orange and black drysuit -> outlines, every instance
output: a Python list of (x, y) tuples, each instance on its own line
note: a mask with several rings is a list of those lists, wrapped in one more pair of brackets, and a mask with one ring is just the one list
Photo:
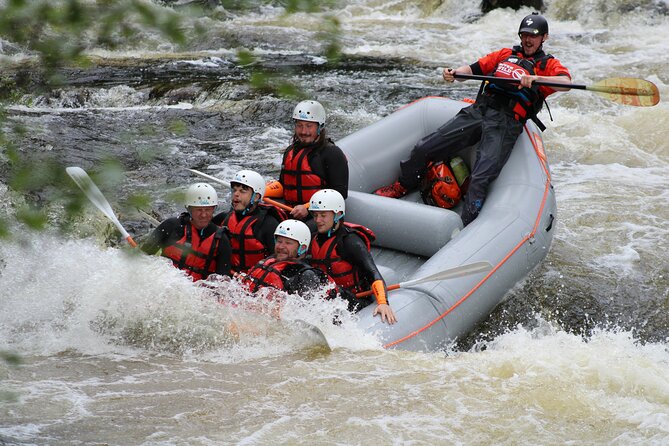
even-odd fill
[(196, 229), (192, 224), (188, 213), (184, 213), (177, 217), (170, 218), (164, 221), (153, 231), (149, 235), (146, 241), (142, 244), (141, 249), (148, 254), (153, 254), (162, 248), (162, 255), (171, 259), (174, 265), (183, 270), (195, 281), (205, 279), (211, 274), (230, 275), (230, 259), (231, 253), (229, 240), (223, 230), (218, 226), (212, 223), (201, 230)]
[(223, 226), (230, 241), (232, 251), (231, 260), (231, 268), (233, 272), (246, 273), (249, 269), (274, 252), (275, 239), (274, 232), (279, 223), (279, 220), (283, 220), (277, 209), (272, 206), (259, 205), (249, 212), (231, 210), (227, 213), (218, 214), (212, 219), (213, 223)]
[(383, 290), (377, 298), (377, 304), (387, 304), (385, 289), (385, 283), (376, 265), (370, 252), (371, 244), (375, 239), (375, 234), (370, 229), (360, 225), (348, 223), (340, 219), (340, 226), (336, 231), (315, 235), (311, 242), (308, 254), (309, 263), (318, 268), (330, 276), (338, 286), (350, 292), (342, 295), (349, 303), (349, 310), (357, 311), (373, 302), (373, 298), (355, 299), (355, 294), (369, 289), (375, 283), (382, 286)]
[[(476, 218), (486, 198), (488, 185), (497, 177), (507, 160), (518, 137), (522, 133), (526, 119), (535, 119), (546, 97), (555, 92), (551, 87), (540, 86), (518, 90), (518, 84), (503, 86), (489, 84), (482, 88), (474, 104), (462, 109), (450, 120), (435, 131), (419, 141), (413, 149), (409, 159), (400, 163), (401, 173), (399, 179), (400, 184), (409, 190), (417, 188), (426, 171), (429, 162), (448, 161), (459, 151), (477, 143), (476, 161), (471, 171), (470, 182), (464, 197), (463, 222), (466, 225)], [(546, 54), (540, 49), (531, 57), (525, 56), (520, 45), (512, 48), (505, 48), (486, 55), (470, 66), (473, 74), (501, 77), (518, 77), (522, 74), (534, 74), (542, 76), (564, 76), (571, 78), (569, 71), (554, 57)]]
[(292, 145), (287, 148), (283, 155), (282, 165), (279, 180), (283, 187), (286, 204), (293, 206), (307, 203), (313, 194), (324, 187), (336, 190), (345, 198), (347, 197), (349, 173), (347, 160), (342, 150), (329, 139), (323, 133), (315, 143), (303, 144), (294, 136)]
[[(506, 84), (482, 83), (482, 101), (492, 107), (497, 107), (513, 114), (516, 120), (524, 121), (531, 118), (543, 132), (546, 128), (537, 117), (537, 113), (541, 110), (546, 97), (555, 91), (545, 86), (534, 86), (530, 88), (524, 87), (518, 90), (518, 85), (511, 83)], [(525, 58), (522, 51), (522, 47), (516, 46), (510, 50), (510, 54), (502, 61), (496, 64), (492, 76), (504, 79), (518, 79), (523, 75), (534, 75), (541, 71), (545, 71), (549, 61), (555, 57), (546, 54), (541, 50), (537, 51), (531, 58)], [(482, 62), (477, 62), (479, 67)], [(502, 55), (508, 52), (505, 50)]]

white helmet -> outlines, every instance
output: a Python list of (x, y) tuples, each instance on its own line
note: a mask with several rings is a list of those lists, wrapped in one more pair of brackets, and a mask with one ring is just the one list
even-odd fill
[(185, 205), (187, 209), (190, 206), (218, 206), (218, 198), (216, 190), (210, 185), (206, 183), (195, 183), (188, 188), (185, 194)]
[(321, 127), (325, 125), (326, 117), (325, 109), (319, 102), (311, 100), (307, 100), (299, 103), (295, 108), (293, 114), (293, 119), (298, 120), (314, 122), (317, 122)]
[(276, 228), (274, 234), (276, 236), (282, 236), (297, 241), (300, 245), (298, 249), (298, 256), (304, 254), (308, 249), (311, 239), (311, 232), (306, 224), (298, 220), (288, 219), (280, 223)]
[(309, 211), (332, 211), (336, 214), (339, 212), (345, 213), (345, 201), (342, 195), (338, 191), (331, 189), (323, 189), (316, 192), (311, 198), (309, 207)]
[(250, 187), (254, 193), (260, 194), (260, 199), (264, 195), (266, 183), (262, 176), (258, 173), (252, 170), (241, 170), (235, 174), (234, 178), (230, 182), (231, 184), (236, 183)]

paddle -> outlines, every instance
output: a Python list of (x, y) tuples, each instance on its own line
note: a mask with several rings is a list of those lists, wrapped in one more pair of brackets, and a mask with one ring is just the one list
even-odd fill
[[(188, 170), (193, 173), (199, 176), (230, 188), (229, 182), (207, 174), (194, 169), (189, 169)], [(294, 209), (289, 206), (266, 197), (262, 197), (262, 201), (280, 208), (289, 212), (290, 212)]]
[(160, 221), (155, 218), (151, 215), (141, 209), (137, 208), (136, 207), (137, 212), (147, 221), (157, 227), (158, 226), (160, 225)]
[(136, 243), (121, 224), (114, 213), (110, 205), (102, 193), (84, 170), (79, 167), (67, 167), (66, 172), (94, 205), (111, 220), (131, 246), (136, 247)]
[[(646, 80), (635, 78), (628, 78), (616, 77), (599, 81), (592, 85), (576, 84), (564, 84), (556, 82), (540, 81), (534, 81), (533, 84), (542, 86), (592, 91), (614, 102), (626, 105), (637, 106), (653, 106), (660, 102), (660, 95), (657, 86), (651, 82)], [(509, 83), (520, 84), (520, 79), (505, 78), (468, 74), (461, 74), (457, 73), (454, 78), (487, 81), (494, 83)]]
[(294, 325), (299, 329), (306, 332), (311, 339), (318, 345), (324, 347), (329, 351), (333, 350), (331, 346), (322, 330), (316, 326), (305, 321), (300, 319), (296, 319), (289, 322)]
[[(448, 269), (417, 279), (415, 279), (387, 286), (387, 291), (391, 291), (400, 288), (406, 288), (426, 282), (455, 278), (477, 273), (490, 271), (492, 268), (492, 263), (485, 261), (480, 261)], [(356, 294), (356, 298), (365, 297), (373, 294), (373, 290), (369, 290)]]

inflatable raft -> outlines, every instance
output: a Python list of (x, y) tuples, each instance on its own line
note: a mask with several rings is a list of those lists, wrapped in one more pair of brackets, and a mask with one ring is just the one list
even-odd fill
[[(492, 270), (453, 279), (427, 282), (389, 292), (389, 301), (399, 320), (391, 326), (380, 322), (380, 317), (372, 317), (373, 305), (359, 312), (359, 327), (380, 339), (385, 347), (417, 351), (433, 351), (442, 349), (457, 338), (465, 336), (499, 304), (507, 293), (546, 257), (553, 238), (556, 214), (556, 202), (540, 132), (531, 121), (527, 123), (499, 177), (491, 184), (487, 198), (478, 218), (464, 229), (460, 217), (462, 203), (450, 210), (424, 205), (417, 191), (399, 200), (373, 195), (374, 190), (395, 181), (399, 175), (399, 162), (407, 157), (417, 141), (435, 130), (468, 103), (438, 97), (430, 97), (415, 102), (337, 142), (347, 156), (350, 170), (349, 195), (346, 201), (346, 220), (373, 228), (377, 236), (372, 253), (388, 284), (416, 280), (443, 270), (480, 261), (491, 262)], [(475, 158), (475, 147), (470, 147), (458, 153), (471, 167)]]

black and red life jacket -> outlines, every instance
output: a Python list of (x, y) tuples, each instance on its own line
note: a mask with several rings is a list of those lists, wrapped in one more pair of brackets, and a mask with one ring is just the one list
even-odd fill
[(343, 242), (345, 237), (354, 234), (360, 236), (365, 243), (369, 251), (371, 248), (371, 244), (376, 238), (374, 232), (365, 226), (344, 222), (341, 228), (336, 231), (335, 235), (329, 238), (321, 245), (318, 241), (318, 234), (312, 239), (310, 246), (310, 263), (324, 272), (334, 280), (337, 286), (347, 289), (355, 293), (363, 291), (368, 288), (368, 284), (362, 283), (359, 273), (350, 262), (343, 260), (340, 253), (343, 251)]
[(453, 173), (450, 168), (446, 163), (441, 161), (437, 162), (428, 162), (427, 171), (422, 180), (420, 190), (423, 201), (427, 204), (444, 208), (449, 209), (458, 204), (462, 196), (462, 193)]
[(326, 187), (325, 180), (315, 173), (309, 162), (309, 156), (315, 148), (313, 147), (298, 148), (294, 144), (285, 153), (282, 164), (280, 181), (284, 189), (284, 198), (287, 204), (291, 206), (307, 203), (310, 199), (317, 191)]
[(300, 269), (310, 268), (308, 265), (298, 260), (287, 260), (279, 261), (274, 257), (270, 257), (261, 261), (251, 268), (242, 281), (248, 286), (250, 291), (254, 292), (261, 288), (269, 286), (283, 291), (286, 287), (285, 281), (287, 278), (283, 275), (283, 271), (290, 267), (297, 267)]
[[(485, 88), (485, 92), (494, 96), (501, 95), (511, 100), (510, 106), (517, 120), (535, 119), (542, 107), (545, 99), (539, 90), (539, 85), (533, 85), (532, 88), (526, 88), (518, 89), (518, 84), (501, 84), (489, 83)], [(542, 49), (538, 51), (531, 57), (524, 57), (521, 46), (514, 46), (512, 49), (512, 54), (503, 61), (497, 65), (492, 75), (496, 77), (503, 78), (519, 79), (524, 75), (535, 75), (537, 66), (542, 70), (546, 67), (547, 61), (554, 56), (545, 54)], [(543, 124), (539, 125), (540, 129)]]
[(222, 225), (227, 228), (227, 233), (230, 240), (232, 254), (231, 255), (231, 270), (235, 272), (246, 272), (253, 266), (271, 254), (270, 249), (257, 239), (254, 233), (254, 228), (259, 227), (263, 222), (266, 216), (270, 214), (274, 216), (280, 222), (287, 218), (287, 214), (283, 211), (273, 206), (259, 204), (256, 212), (239, 218), (236, 211), (231, 211), (226, 217)]
[(199, 231), (189, 222), (185, 224), (184, 234), (182, 238), (170, 244), (162, 250), (162, 255), (171, 259), (175, 267), (184, 270), (195, 281), (206, 279), (208, 276), (216, 271), (216, 262), (215, 257), (218, 249), (218, 245), (223, 234), (222, 229), (210, 223), (210, 225), (216, 228), (211, 235), (203, 239), (200, 238)]

